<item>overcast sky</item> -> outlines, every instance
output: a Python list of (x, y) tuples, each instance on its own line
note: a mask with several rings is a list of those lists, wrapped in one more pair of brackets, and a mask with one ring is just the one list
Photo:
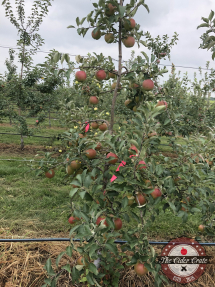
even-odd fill
[[(201, 41), (200, 36), (207, 30), (203, 28), (196, 30), (197, 26), (202, 23), (201, 17), (208, 17), (211, 10), (215, 10), (214, 0), (146, 0), (145, 3), (149, 5), (150, 13), (147, 12), (145, 8), (141, 6), (134, 18), (144, 32), (149, 31), (153, 37), (166, 34), (171, 38), (176, 31), (179, 35), (179, 40), (177, 45), (173, 47), (171, 54), (171, 61), (167, 60), (161, 60), (161, 64), (169, 64), (173, 63), (177, 66), (196, 67), (205, 67), (206, 61), (211, 61), (210, 67), (214, 67), (214, 63), (211, 58), (211, 53), (206, 50), (198, 49)], [(39, 33), (46, 42), (41, 48), (42, 51), (48, 51), (52, 49), (65, 53), (85, 55), (89, 52), (103, 53), (106, 57), (109, 55), (117, 59), (117, 44), (107, 44), (102, 37), (97, 41), (91, 38), (91, 32), (84, 37), (78, 35), (76, 29), (67, 29), (68, 24), (76, 26), (75, 20), (78, 15), (81, 18), (87, 15), (93, 8), (92, 2), (99, 2), (96, 0), (54, 0), (49, 8), (49, 12), (40, 27)], [(1, 22), (0, 27), (0, 46), (9, 47), (16, 47), (16, 42), (18, 38), (16, 29), (5, 16), (4, 6), (0, 6), (0, 16)], [(0, 60), (0, 73), (4, 74), (6, 69), (4, 64), (5, 60), (8, 56), (8, 49), (4, 48), (0, 48), (1, 55)], [(132, 48), (128, 49), (123, 46), (123, 60), (128, 60), (132, 49), (138, 54), (144, 49), (147, 53), (147, 48), (138, 49), (137, 44)], [(34, 58), (34, 64), (41, 63), (44, 61), (46, 54), (42, 53), (38, 53)], [(26, 0), (26, 17), (30, 14), (31, 5), (34, 4), (32, 0)], [(177, 68), (183, 73), (188, 72), (190, 78), (193, 78), (193, 74), (195, 70), (186, 68)], [(15, 9), (15, 0), (11, 0), (12, 5)]]

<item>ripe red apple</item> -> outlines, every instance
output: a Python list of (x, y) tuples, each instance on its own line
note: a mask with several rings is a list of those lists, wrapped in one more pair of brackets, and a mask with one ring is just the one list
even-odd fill
[(106, 74), (104, 70), (100, 70), (96, 72), (95, 75), (96, 79), (100, 81), (104, 80), (106, 78)]
[(128, 38), (123, 39), (123, 43), (125, 47), (129, 48), (134, 46), (135, 42), (135, 41), (134, 37), (130, 36), (126, 37)]
[(107, 154), (106, 157), (106, 158), (113, 157), (116, 159), (112, 159), (107, 162), (110, 164), (115, 164), (118, 160), (118, 156), (115, 154), (111, 152)]
[(168, 104), (166, 101), (161, 100), (160, 102), (159, 100), (156, 106), (157, 108), (157, 106), (161, 106), (165, 105), (167, 110)]
[(72, 224), (76, 223), (78, 220), (81, 220), (77, 217), (73, 217), (71, 216), (68, 220), (69, 223)]
[(71, 175), (74, 171), (71, 166), (68, 165), (66, 168), (66, 173), (69, 175)]
[(114, 15), (114, 14), (116, 7), (109, 3), (107, 6), (107, 8), (105, 10), (105, 14), (106, 16), (110, 16)]
[(152, 191), (151, 195), (155, 200), (157, 197), (161, 197), (162, 195), (162, 193), (160, 189), (159, 188), (155, 188), (153, 192)]
[(107, 33), (104, 38), (106, 39), (104, 40), (108, 43), (112, 43), (114, 40), (114, 35), (111, 33)]
[(114, 220), (114, 224), (115, 226), (114, 230), (120, 230), (122, 227), (122, 220), (119, 218), (118, 218)]
[[(104, 217), (98, 217), (96, 223), (98, 226), (100, 222), (104, 219), (106, 218)], [(106, 221), (105, 219), (104, 224), (104, 225), (108, 226), (107, 222)]]
[(101, 31), (99, 30), (98, 29), (96, 33), (94, 32), (95, 30), (95, 28), (92, 32), (92, 38), (96, 40), (100, 39), (101, 35)]
[(204, 231), (205, 227), (204, 225), (199, 225), (198, 228), (199, 231), (202, 232)]
[[(145, 161), (139, 161), (138, 165), (138, 169), (141, 170), (142, 169), (146, 169), (147, 168), (146, 165)], [(139, 165), (140, 165), (140, 166), (139, 167)]]
[(134, 28), (135, 28), (136, 23), (134, 19), (130, 18), (132, 19), (126, 19), (128, 20), (124, 21), (124, 26), (127, 31), (132, 30)]
[(95, 96), (91, 96), (89, 99), (89, 103), (94, 105), (98, 104), (99, 101), (97, 97)]
[(81, 163), (77, 161), (73, 160), (75, 161), (72, 161), (70, 165), (73, 170), (77, 170), (81, 167)]
[(85, 138), (86, 136), (87, 135), (79, 134), (79, 138)]
[[(146, 199), (142, 193), (138, 193), (136, 196), (135, 200), (138, 205), (139, 205), (140, 202), (140, 205), (144, 205), (146, 203)], [(139, 199), (139, 204), (138, 202)]]
[(101, 123), (103, 124), (99, 125), (99, 129), (102, 131), (106, 131), (107, 129), (108, 128), (106, 123)]
[(156, 62), (159, 64), (160, 62), (159, 58)]
[(78, 82), (84, 82), (85, 81), (87, 76), (85, 72), (83, 71), (78, 71), (77, 73), (76, 71), (75, 78)]
[(143, 81), (142, 86), (145, 91), (148, 91), (153, 90), (154, 86), (154, 82), (150, 79), (147, 79)]
[(51, 170), (47, 171), (45, 174), (46, 177), (49, 178), (53, 178), (55, 174), (55, 172), (52, 168)]
[(161, 57), (165, 57), (166, 55), (166, 53), (161, 53), (159, 54)]
[(92, 121), (91, 126), (93, 129), (97, 129), (99, 126), (97, 122), (93, 122)]
[(137, 275), (142, 276), (148, 273), (148, 269), (144, 266), (144, 264), (138, 262), (138, 264), (137, 262), (134, 266), (134, 269)]
[(101, 143), (98, 143), (96, 147), (95, 146), (95, 150), (100, 150), (102, 147)]
[(92, 149), (89, 149), (85, 151), (85, 153), (89, 160), (90, 159), (94, 159), (96, 156), (96, 150)]

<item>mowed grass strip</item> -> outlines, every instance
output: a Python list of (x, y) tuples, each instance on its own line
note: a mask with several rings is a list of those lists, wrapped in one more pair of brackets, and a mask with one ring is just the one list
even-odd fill
[[(59, 232), (69, 232), (71, 226), (68, 222), (68, 218), (72, 215), (70, 207), (70, 200), (69, 193), (72, 187), (68, 182), (63, 181), (66, 174), (63, 170), (57, 170), (54, 178), (49, 179), (43, 175), (36, 178), (34, 172), (30, 170), (26, 163), (15, 161), (8, 161), (0, 160), (0, 184), (1, 188), (0, 197), (0, 218), (1, 226), (20, 233), (23, 230), (46, 231), (53, 231), (53, 234)], [(149, 237), (158, 238), (167, 238), (176, 237), (184, 235), (189, 236), (196, 236), (198, 233), (197, 228), (200, 223), (200, 215), (189, 215), (189, 219), (186, 224), (182, 223), (182, 219), (175, 216), (171, 210), (168, 210), (164, 213), (160, 207), (160, 213), (155, 220), (147, 229), (149, 233)], [(123, 227), (126, 231), (129, 225), (133, 226), (139, 223), (133, 219), (128, 223), (123, 221)], [(84, 203), (78, 196), (72, 201), (79, 205)], [(16, 157), (10, 156), (11, 159), (22, 160), (22, 158), (17, 156)], [(145, 217), (145, 222), (148, 223), (149, 213)], [(7, 159), (6, 155), (0, 159)], [(134, 209), (138, 212), (138, 209)]]

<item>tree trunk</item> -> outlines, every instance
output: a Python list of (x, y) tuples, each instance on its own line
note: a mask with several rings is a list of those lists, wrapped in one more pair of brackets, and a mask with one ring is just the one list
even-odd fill
[(24, 141), (22, 133), (21, 136), (21, 150), (24, 150)]

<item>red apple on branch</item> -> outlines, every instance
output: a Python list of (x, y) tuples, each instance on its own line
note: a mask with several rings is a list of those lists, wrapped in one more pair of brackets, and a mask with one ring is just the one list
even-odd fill
[(106, 78), (106, 74), (104, 70), (100, 70), (96, 72), (95, 75), (96, 79), (100, 81), (104, 80)]
[(73, 170), (77, 170), (80, 169), (81, 165), (81, 163), (77, 161), (72, 161), (70, 165)]
[(72, 224), (73, 224), (80, 220), (78, 217), (75, 217), (71, 216), (68, 220), (69, 223)]
[(78, 71), (77, 73), (76, 71), (75, 78), (78, 82), (84, 82), (85, 81), (87, 76), (85, 72), (83, 71)]
[[(138, 205), (141, 204), (139, 205), (144, 205), (146, 203), (146, 199), (142, 193), (138, 193), (136, 196), (136, 199), (135, 200)], [(138, 202), (139, 200), (139, 204)]]
[[(98, 217), (96, 223), (98, 226), (100, 222), (106, 218), (104, 217)], [(104, 224), (104, 225), (108, 226), (107, 222), (106, 221), (105, 219)]]
[(129, 153), (130, 155), (134, 154), (134, 151), (137, 155), (138, 154), (138, 150), (135, 145), (131, 145), (131, 147), (129, 149)]
[(101, 35), (101, 31), (99, 30), (97, 30), (96, 34), (95, 32), (95, 28), (92, 32), (92, 38), (96, 40), (100, 39)]
[(106, 39), (104, 40), (108, 43), (112, 43), (114, 40), (114, 35), (111, 33), (107, 33), (104, 38)]
[(134, 19), (130, 18), (131, 19), (126, 19), (124, 22), (124, 26), (127, 31), (132, 30), (134, 28), (135, 28), (136, 23)]
[(89, 149), (85, 151), (85, 153), (89, 160), (90, 159), (94, 159), (96, 156), (96, 150), (92, 149)]
[(52, 168), (51, 170), (47, 171), (45, 174), (46, 177), (49, 178), (53, 178), (55, 174), (55, 172)]
[(148, 91), (153, 90), (154, 86), (154, 82), (150, 79), (147, 79), (143, 81), (142, 86), (145, 91)]
[(204, 225), (199, 225), (198, 228), (199, 231), (202, 232), (204, 231), (205, 227)]
[(107, 6), (107, 8), (105, 10), (105, 15), (109, 17), (110, 16), (114, 15), (114, 14), (116, 7), (117, 6), (113, 6), (110, 2)]
[(102, 131), (106, 131), (107, 129), (108, 128), (106, 123), (101, 123), (103, 124), (99, 125), (99, 129)]
[(166, 101), (161, 100), (160, 102), (159, 100), (156, 106), (157, 108), (157, 106), (161, 106), (165, 105), (167, 110), (168, 104)]
[(100, 150), (102, 147), (101, 143), (98, 143), (96, 147), (95, 146), (95, 150)]
[(114, 230), (120, 230), (122, 227), (122, 222), (120, 218), (116, 218), (118, 219), (114, 219), (114, 223), (115, 227)]
[(106, 157), (107, 159), (111, 157), (114, 157), (116, 159), (112, 159), (107, 162), (110, 164), (115, 164), (118, 160), (118, 156), (115, 154), (111, 152), (107, 154)]
[(97, 122), (93, 122), (92, 121), (91, 126), (93, 129), (97, 129), (99, 126)]
[[(141, 170), (142, 169), (146, 169), (147, 167), (145, 161), (139, 161), (138, 165), (138, 169)], [(139, 165), (140, 165), (140, 166), (139, 167)]]
[(99, 101), (97, 97), (95, 96), (91, 96), (89, 99), (89, 103), (94, 105), (98, 104)]
[(161, 191), (157, 186), (151, 194), (151, 196), (155, 199), (162, 196), (162, 192)]
[(148, 269), (144, 266), (144, 264), (138, 262), (138, 264), (137, 262), (134, 266), (134, 269), (137, 275), (142, 276), (148, 273)]
[(135, 45), (135, 41), (134, 37), (130, 36), (129, 36), (121, 41), (123, 42), (123, 43), (125, 47), (130, 48), (134, 46)]

